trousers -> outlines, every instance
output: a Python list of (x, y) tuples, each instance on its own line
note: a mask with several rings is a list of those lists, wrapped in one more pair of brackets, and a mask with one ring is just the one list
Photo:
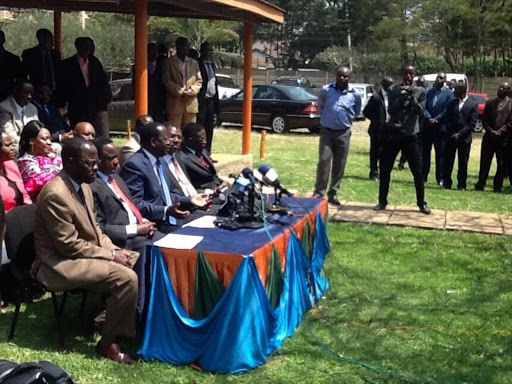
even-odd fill
[(506, 150), (506, 143), (503, 136), (492, 136), (488, 133), (485, 133), (482, 140), (481, 151), (479, 175), (477, 186), (483, 188), (485, 187), (487, 180), (494, 155), (496, 155), (497, 165), (497, 170), (493, 182), (494, 189), (497, 190), (501, 189), (503, 185), (503, 180), (508, 172), (505, 150)]
[(452, 184), (451, 176), (454, 165), (456, 151), (458, 156), (457, 189), (466, 189), (467, 174), (469, 157), (471, 148), (471, 143), (467, 143), (462, 141), (456, 142), (452, 139), (446, 144), (446, 153), (444, 177), (445, 188), (451, 188)]
[(213, 98), (206, 98), (199, 100), (199, 111), (197, 117), (197, 122), (204, 126), (206, 132), (207, 138), (207, 143), (206, 148), (209, 153), (211, 152), (212, 143), (214, 128), (215, 102)]

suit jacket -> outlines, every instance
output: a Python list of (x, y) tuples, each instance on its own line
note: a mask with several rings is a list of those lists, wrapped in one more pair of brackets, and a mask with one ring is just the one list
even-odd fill
[(195, 96), (180, 95), (179, 92), (183, 85), (184, 81), (177, 55), (175, 55), (163, 62), (162, 71), (162, 80), (167, 92), (166, 101), (166, 112), (169, 114), (176, 114), (184, 111), (188, 113), (198, 113), (198, 104), (197, 95), (201, 89), (202, 81), (201, 75), (197, 61), (187, 57), (185, 61), (186, 63), (186, 74), (187, 72), (186, 87), (194, 91)]
[[(101, 178), (98, 175), (96, 179), (91, 185), (91, 189), (93, 194), (96, 213), (96, 219), (101, 229), (112, 241), (116, 245), (120, 247), (125, 248), (130, 237), (127, 233), (126, 226), (130, 224), (128, 214), (121, 201)], [(133, 202), (131, 194), (123, 179), (119, 175), (115, 174), (112, 176), (126, 196)], [(146, 237), (138, 236), (143, 238), (142, 243)]]
[(45, 110), (42, 105), (33, 100), (32, 104), (37, 108), (39, 121), (41, 121), (50, 131), (52, 135), (52, 142), (59, 142), (59, 136), (71, 130), (70, 126), (68, 124), (56, 106), (52, 104), (47, 104), (48, 111)]
[[(198, 94), (198, 100), (200, 104), (206, 97), (205, 95), (206, 93), (208, 82), (208, 78), (204, 60), (200, 58), (198, 61), (198, 65), (200, 70), (202, 81), (201, 89)], [(215, 111), (218, 111), (219, 107), (219, 98), (218, 83), (216, 77), (214, 80), (215, 84), (215, 88), (216, 92), (213, 98), (215, 105)], [(214, 76), (216, 72), (216, 67), (213, 63)]]
[[(119, 174), (123, 178), (131, 193), (133, 200), (139, 209), (143, 217), (159, 224), (165, 223), (164, 219), (166, 204), (164, 192), (156, 175), (151, 161), (142, 148), (130, 157), (122, 167)], [(179, 195), (171, 192), (171, 197), (173, 204), (178, 203), (183, 204), (185, 209), (190, 203), (190, 198)], [(164, 160), (160, 159), (167, 185), (170, 189), (171, 181), (170, 172)]]
[(94, 123), (96, 119), (97, 112), (106, 111), (108, 102), (112, 99), (111, 91), (103, 68), (99, 60), (93, 56), (89, 57), (88, 68), (89, 72), (89, 87), (86, 86), (78, 60), (77, 54), (61, 62), (58, 73), (57, 98), (60, 107), (68, 106), (68, 114), (71, 126), (74, 126), (77, 122), (84, 121)]
[(437, 98), (435, 106), (433, 103), (435, 94), (436, 93), (434, 87), (427, 91), (426, 100), (425, 110), (423, 115), (424, 119), (436, 119), (439, 123), (439, 132), (446, 132), (446, 128), (444, 122), (444, 118), (448, 102), (454, 99), (454, 95), (452, 90), (447, 87), (443, 87), (440, 93)]
[(9, 94), (15, 79), (22, 74), (21, 62), (19, 57), (9, 52), (4, 50), (3, 53), (0, 53), (0, 101), (4, 100)]
[(203, 191), (206, 189), (212, 189), (222, 183), (222, 181), (218, 176), (213, 163), (206, 150), (203, 150), (203, 157), (209, 165), (209, 168), (202, 165), (197, 156), (191, 149), (183, 145), (180, 150), (176, 155), (177, 158), (183, 170), (189, 177), (189, 179), (193, 186), (199, 191)]
[[(22, 68), (24, 73), (34, 85), (45, 81), (44, 76), (44, 63), (43, 50), (38, 46), (37, 46), (27, 49), (22, 52)], [(51, 62), (53, 66), (54, 79), (57, 83), (58, 71), (58, 67), (61, 60), (60, 53), (53, 48), (50, 52)]]
[[(363, 115), (371, 121), (369, 127), (368, 132), (371, 136), (376, 135), (380, 135), (383, 127), (386, 121), (386, 107), (382, 90), (380, 90), (371, 97), (363, 111)], [(389, 100), (389, 91), (388, 93), (388, 102)]]
[(403, 133), (406, 136), (414, 135), (419, 133), (419, 118), (423, 115), (426, 102), (426, 93), (424, 88), (413, 85), (409, 87), (414, 95), (415, 102), (408, 102), (405, 104), (401, 103), (399, 95), (401, 91), (402, 86), (396, 86), (389, 92), (389, 105), (388, 110), (390, 117), (390, 123), (401, 124)]
[(140, 137), (138, 133), (134, 132), (124, 145), (121, 147), (119, 156), (121, 165), (125, 163), (129, 158), (141, 148), (140, 143)]
[(463, 106), (459, 112), (459, 99), (455, 98), (448, 103), (445, 116), (447, 131), (450, 136), (456, 133), (460, 133), (459, 142), (471, 143), (472, 139), (472, 132), (476, 124), (478, 116), (477, 108), (478, 104), (472, 99), (468, 97)]
[(38, 114), (37, 109), (34, 105), (30, 103), (25, 106), (24, 118), (23, 122), (17, 111), (13, 97), (9, 97), (0, 103), (0, 127), (13, 138), (16, 151), (18, 151), (20, 136), (23, 128), (29, 121), (38, 120)]
[(501, 109), (497, 110), (500, 104), (500, 99), (496, 98), (492, 100), (487, 101), (485, 105), (482, 121), (486, 133), (490, 133), (491, 130), (496, 131), (501, 136), (507, 136), (512, 130), (512, 100), (509, 96), (504, 98)]
[(82, 203), (79, 196), (71, 182), (70, 177), (63, 171), (54, 179), (44, 186), (37, 200), (36, 207), (35, 232), (35, 241), (36, 257), (32, 267), (32, 274), (50, 289), (55, 290), (68, 290), (83, 287), (104, 279), (108, 276), (109, 270), (108, 263), (113, 261), (112, 250), (117, 248), (107, 236), (103, 234), (95, 219), (93, 196), (89, 185), (83, 183), (81, 187), (85, 198), (86, 208)]

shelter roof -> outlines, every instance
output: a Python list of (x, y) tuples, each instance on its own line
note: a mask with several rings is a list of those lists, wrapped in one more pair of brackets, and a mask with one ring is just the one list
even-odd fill
[[(269, 22), (282, 23), (284, 18), (283, 10), (263, 0), (148, 0), (148, 14), (155, 16), (185, 18), (216, 19), (230, 20), (254, 23)], [(136, 0), (0, 0), (0, 6), (5, 6), (19, 8), (30, 8), (63, 11), (90, 11), (134, 14)]]

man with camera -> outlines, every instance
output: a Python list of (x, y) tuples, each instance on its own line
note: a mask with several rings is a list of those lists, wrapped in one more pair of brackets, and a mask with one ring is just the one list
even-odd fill
[(421, 212), (429, 215), (431, 212), (424, 198), (424, 187), (421, 166), (421, 157), (419, 143), (419, 117), (423, 115), (426, 99), (425, 88), (413, 85), (413, 79), (417, 73), (413, 65), (404, 65), (402, 72), (403, 83), (398, 87), (393, 88), (389, 96), (389, 105), (388, 112), (390, 116), (389, 122), (385, 125), (383, 147), (381, 161), (381, 168), (379, 190), (379, 201), (374, 210), (379, 211), (385, 209), (388, 203), (387, 197), (389, 190), (390, 177), (394, 162), (400, 150), (404, 153), (408, 161), (415, 185), (417, 204)]

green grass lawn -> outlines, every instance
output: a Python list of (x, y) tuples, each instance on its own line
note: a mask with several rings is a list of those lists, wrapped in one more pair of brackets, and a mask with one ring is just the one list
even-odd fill
[[(50, 359), (75, 374), (80, 383), (216, 383), (220, 382), (247, 383), (393, 383), (416, 382), (369, 370), (358, 365), (336, 360), (329, 353), (357, 360), (377, 368), (421, 379), (433, 379), (432, 383), (485, 383), (508, 384), (512, 382), (512, 360), (510, 356), (510, 320), (512, 316), (511, 243), (507, 237), (362, 225), (331, 223), (329, 229), (332, 251), (326, 262), (326, 271), (331, 287), (316, 309), (309, 312), (295, 334), (284, 343), (284, 347), (263, 366), (243, 375), (218, 375), (200, 372), (188, 366), (178, 367), (154, 362), (125, 367), (94, 356), (95, 339), (81, 331), (81, 323), (77, 318), (79, 298), (70, 301), (67, 308), (65, 325), (69, 350), (61, 353), (57, 348), (50, 299), (31, 304), (21, 316), (14, 346), (5, 342), (12, 313), (0, 315), (0, 357), (18, 360)], [(91, 302), (87, 310), (92, 312), (95, 307)]]
[[(119, 383), (128, 384), (151, 383), (345, 383), (352, 384), (375, 383), (483, 383), (508, 384), (512, 383), (511, 334), (512, 303), (511, 258), (512, 247), (510, 237), (366, 225), (331, 223), (328, 229), (333, 252), (327, 257), (325, 272), (332, 287), (315, 309), (306, 314), (302, 324), (278, 353), (270, 357), (266, 365), (242, 375), (219, 375), (201, 372), (187, 366), (177, 367), (156, 362), (138, 363), (127, 368), (97, 357), (94, 353), (95, 337), (83, 331), (82, 321), (77, 318), (80, 297), (70, 299), (65, 313), (68, 350), (64, 352), (57, 348), (51, 304), (47, 298), (28, 306), (20, 316), (15, 344), (8, 344), (6, 340), (13, 308), (0, 316), (0, 357), (18, 361), (51, 360), (73, 373), (81, 384)], [(266, 161), (278, 170), (285, 186), (307, 193), (312, 192), (317, 156), (318, 136), (296, 135), (268, 135)], [(376, 202), (377, 184), (368, 180), (368, 140), (364, 132), (354, 132), (341, 199)], [(427, 188), (427, 200), (435, 208), (498, 212), (509, 212), (510, 195), (468, 191), (446, 191), (434, 186)], [(392, 204), (414, 204), (414, 189), (410, 172), (394, 172), (390, 198)], [(241, 132), (234, 129), (217, 130), (213, 151), (239, 153), (241, 146)], [(478, 139), (472, 150), (469, 186), (476, 180)], [(257, 132), (252, 135), (253, 154), (259, 153), (258, 141), (260, 136)], [(91, 299), (86, 310), (91, 318), (97, 306)]]

